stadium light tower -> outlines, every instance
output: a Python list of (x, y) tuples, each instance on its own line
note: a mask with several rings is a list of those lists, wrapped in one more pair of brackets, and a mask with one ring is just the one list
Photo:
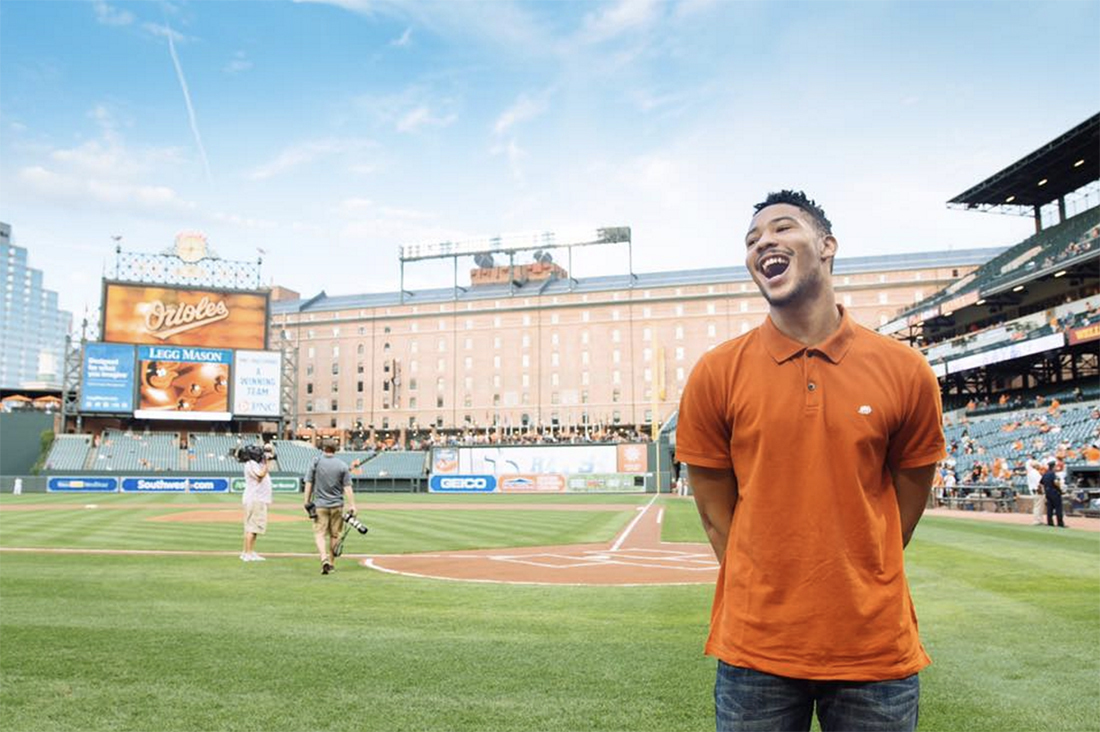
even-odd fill
[[(591, 229), (569, 230), (557, 232), (546, 231), (530, 233), (506, 234), (460, 241), (450, 241), (404, 245), (399, 246), (400, 276), (400, 299), (403, 304), (407, 292), (404, 285), (404, 270), (406, 262), (434, 259), (450, 258), (454, 259), (454, 290), (456, 298), (460, 289), (457, 279), (457, 262), (459, 257), (472, 256), (478, 264), (493, 262), (493, 255), (508, 255), (510, 269), (514, 271), (514, 257), (517, 252), (532, 251), (539, 262), (553, 261), (548, 249), (567, 248), (569, 269), (572, 270), (572, 251), (574, 247), (626, 243), (628, 250), (627, 264), (631, 287), (635, 279), (632, 269), (632, 251), (631, 228), (624, 225)], [(570, 278), (570, 290), (574, 281)]]

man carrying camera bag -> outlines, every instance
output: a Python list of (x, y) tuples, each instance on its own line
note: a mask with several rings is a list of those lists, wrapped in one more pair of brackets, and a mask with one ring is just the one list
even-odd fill
[(266, 533), (268, 507), (272, 500), (272, 484), (268, 467), (269, 455), (259, 445), (249, 445), (238, 450), (238, 459), (244, 462), (245, 489), (242, 498), (244, 509), (244, 547), (239, 559), (243, 561), (264, 561), (264, 557), (260, 556), (255, 550), (256, 535)]
[(353, 515), (356, 511), (354, 494), (352, 490), (350, 473), (347, 465), (334, 457), (335, 447), (330, 441), (322, 446), (322, 455), (313, 466), (305, 480), (305, 509), (312, 519), (315, 543), (321, 556), (322, 574), (328, 574), (333, 571), (337, 545), (343, 528), (343, 517), (345, 497), (348, 505), (347, 512)]

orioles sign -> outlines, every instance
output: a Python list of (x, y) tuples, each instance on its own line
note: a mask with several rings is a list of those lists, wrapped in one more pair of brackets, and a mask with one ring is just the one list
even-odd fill
[(116, 283), (105, 283), (102, 341), (115, 342), (264, 350), (266, 346), (268, 297), (266, 293), (200, 290)]

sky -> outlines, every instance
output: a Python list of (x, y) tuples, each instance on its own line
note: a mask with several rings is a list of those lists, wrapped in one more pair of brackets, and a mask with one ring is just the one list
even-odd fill
[[(99, 306), (101, 277), (113, 267), (115, 239), (128, 251), (166, 251), (179, 231), (200, 230), (223, 259), (263, 259), (262, 279), (308, 295), (397, 291), (400, 281), (398, 246), (529, 232), (629, 225), (634, 244), (577, 249), (572, 260), (576, 276), (626, 273), (628, 253), (635, 273), (739, 265), (753, 205), (774, 189), (803, 189), (825, 208), (845, 256), (1013, 245), (1034, 231), (1030, 218), (947, 209), (945, 202), (1100, 110), (1100, 2), (1089, 0), (1026, 2), (755, 2), (728, 0), (610, 0), (606, 2), (429, 0), (84, 2), (0, 0), (0, 216), (76, 321)], [(452, 262), (406, 262), (406, 288), (449, 287)], [(474, 262), (460, 259), (460, 285)]]

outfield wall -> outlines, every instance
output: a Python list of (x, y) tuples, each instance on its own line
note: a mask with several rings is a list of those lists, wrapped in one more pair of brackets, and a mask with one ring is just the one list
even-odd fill
[(495, 445), (433, 447), (428, 488), (433, 493), (522, 493), (531, 494), (653, 492), (658, 488), (652, 466), (656, 455), (654, 446), (646, 443), (622, 443), (616, 444)]

